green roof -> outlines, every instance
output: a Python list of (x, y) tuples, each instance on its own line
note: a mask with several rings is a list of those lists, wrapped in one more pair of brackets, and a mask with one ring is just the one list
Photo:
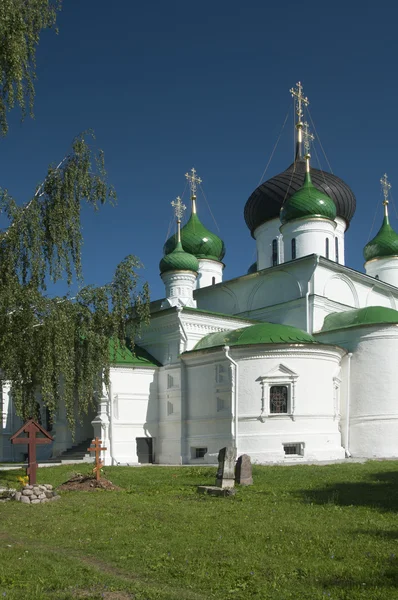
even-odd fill
[(392, 256), (398, 256), (398, 235), (390, 225), (388, 215), (385, 215), (381, 228), (377, 234), (365, 247), (363, 253), (365, 260), (368, 261), (376, 258), (380, 258)]
[(137, 367), (146, 367), (161, 366), (161, 363), (159, 362), (144, 349), (137, 345), (132, 346), (130, 339), (126, 339), (126, 346), (123, 350), (118, 342), (115, 345), (115, 340), (110, 340), (109, 346), (110, 352), (110, 360), (113, 365), (127, 365)]
[(173, 251), (169, 254), (162, 258), (159, 264), (160, 272), (162, 274), (169, 271), (181, 270), (185, 270), (192, 271), (197, 273), (199, 266), (197, 258), (193, 255), (184, 251), (184, 249), (179, 241)]
[(320, 217), (334, 220), (336, 216), (336, 207), (332, 199), (324, 193), (317, 189), (312, 183), (310, 173), (307, 172), (305, 178), (304, 185), (288, 199), (282, 206), (280, 213), (280, 217), (282, 224), (297, 219), (315, 217)]
[(346, 311), (337, 313), (333, 313), (325, 317), (324, 323), (320, 333), (336, 330), (362, 326), (367, 326), (385, 324), (398, 324), (398, 311), (391, 308), (376, 306), (371, 306), (365, 308)]
[[(188, 253), (193, 255), (199, 259), (206, 259), (218, 261), (222, 261), (225, 254), (225, 248), (224, 243), (219, 237), (208, 230), (200, 221), (196, 213), (192, 213), (190, 219), (181, 230), (181, 240), (183, 249)], [(164, 252), (167, 256), (176, 248), (177, 242), (177, 235), (175, 234), (166, 241), (164, 248)]]
[(271, 323), (260, 323), (230, 331), (225, 331), (208, 334), (197, 343), (193, 351), (222, 346), (239, 346), (257, 344), (302, 344), (315, 343), (314, 338), (309, 334), (297, 328), (291, 326)]

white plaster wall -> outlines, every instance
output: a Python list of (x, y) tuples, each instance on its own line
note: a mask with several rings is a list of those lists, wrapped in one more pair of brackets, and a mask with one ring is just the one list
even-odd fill
[(280, 229), (283, 236), (284, 252), (284, 257), (285, 261), (292, 261), (292, 239), (296, 239), (296, 259), (313, 254), (317, 254), (326, 258), (326, 239), (329, 239), (329, 260), (334, 260), (335, 256), (335, 242), (334, 242), (336, 223), (327, 219), (317, 218), (311, 219), (298, 219), (282, 225)]
[(201, 288), (214, 285), (222, 282), (223, 269), (224, 267), (223, 263), (217, 261), (204, 259), (199, 259), (199, 266), (197, 278), (196, 283), (196, 288)]
[(191, 271), (169, 271), (161, 275), (163, 281), (165, 285), (165, 299), (162, 304), (161, 308), (165, 309), (174, 306), (188, 306), (195, 307), (196, 303), (193, 297), (193, 290), (195, 289), (197, 280), (197, 274)]
[(331, 256), (331, 259), (337, 262), (342, 265), (345, 265), (345, 238), (346, 224), (345, 220), (340, 217), (336, 217), (335, 221), (336, 225), (335, 233), (335, 237), (338, 241), (338, 261), (336, 254), (336, 245), (334, 245), (333, 252)]
[(256, 240), (257, 262), (257, 270), (268, 268), (273, 266), (272, 259), (272, 243), (275, 238), (278, 244), (278, 264), (283, 261), (280, 247), (283, 246), (280, 233), (280, 221), (279, 217), (260, 225), (254, 232), (254, 236)]
[[(345, 398), (349, 405), (349, 450), (353, 456), (372, 458), (398, 457), (398, 405), (397, 401), (398, 371), (396, 364), (398, 353), (398, 328), (394, 326), (378, 327), (362, 327), (321, 334), (316, 337), (321, 341), (343, 345), (352, 353), (351, 364), (351, 374), (349, 384), (349, 397)], [(347, 407), (343, 411), (342, 429), (345, 430)]]
[(0, 424), (0, 462), (15, 461), (20, 461), (23, 459), (23, 455), (27, 452), (27, 448), (20, 445), (14, 445), (10, 443), (10, 437), (20, 428), (23, 423), (21, 419), (16, 415), (10, 391), (10, 386), (7, 382), (1, 385), (0, 408), (1, 421)]
[(156, 462), (157, 450), (158, 422), (158, 397), (157, 368), (112, 367), (111, 372), (111, 400), (109, 409), (110, 419), (110, 432), (113, 463), (133, 464), (138, 462), (136, 438), (148, 437), (153, 438), (153, 449)]
[(372, 260), (365, 263), (365, 269), (368, 276), (374, 277), (393, 286), (398, 287), (398, 257), (390, 257), (386, 258), (381, 258)]
[(177, 365), (169, 365), (159, 370), (159, 411), (158, 416), (159, 422), (157, 452), (157, 462), (164, 464), (181, 464), (181, 427), (182, 417), (181, 394), (182, 389), (181, 384), (181, 373), (180, 360)]
[[(335, 378), (340, 372), (340, 361), (345, 352), (335, 348), (296, 347), (255, 346), (248, 348), (231, 348), (231, 357), (238, 362), (238, 454), (248, 453), (255, 462), (283, 462), (292, 457), (285, 457), (283, 443), (301, 443), (305, 444), (304, 455), (297, 461), (316, 460), (330, 460), (344, 457), (338, 418), (339, 411), (334, 388)], [(205, 352), (183, 358), (188, 366), (189, 392), (189, 422), (187, 428), (188, 446), (207, 446), (210, 454), (214, 458), (221, 447), (232, 442), (232, 391), (230, 374), (224, 387), (217, 385), (215, 368), (218, 363), (224, 364), (222, 352)], [(261, 378), (279, 369), (280, 365), (295, 374), (295, 396), (294, 415), (272, 415), (261, 418), (262, 392)], [(217, 395), (221, 392), (229, 399), (228, 412), (224, 415), (217, 414)], [(278, 381), (281, 386), (284, 381), (291, 381), (288, 375), (283, 375)]]

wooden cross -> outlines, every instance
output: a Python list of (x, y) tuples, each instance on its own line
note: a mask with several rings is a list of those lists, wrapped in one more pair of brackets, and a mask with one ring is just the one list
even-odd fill
[(87, 450), (90, 452), (95, 452), (95, 466), (93, 470), (96, 472), (96, 480), (99, 481), (100, 479), (100, 472), (103, 465), (102, 461), (100, 457), (100, 452), (108, 449), (105, 447), (101, 447), (102, 441), (97, 437), (90, 443), (92, 444)]
[[(29, 419), (10, 439), (11, 443), (16, 444), (28, 444), (28, 467), (26, 471), (29, 478), (29, 484), (32, 485), (36, 484), (36, 473), (38, 465), (36, 459), (36, 445), (47, 444), (53, 442), (53, 437), (38, 423), (32, 419)], [(42, 433), (44, 437), (36, 437), (38, 433)], [(25, 436), (21, 435), (24, 433), (28, 435)]]

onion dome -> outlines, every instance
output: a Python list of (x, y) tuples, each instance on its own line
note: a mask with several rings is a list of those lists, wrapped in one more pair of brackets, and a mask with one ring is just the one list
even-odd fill
[[(268, 221), (278, 218), (282, 204), (303, 186), (306, 169), (305, 159), (299, 158), (286, 170), (263, 183), (251, 194), (245, 206), (244, 215), (246, 223), (252, 234), (259, 226)], [(345, 182), (333, 174), (312, 168), (311, 171), (313, 186), (327, 195), (334, 201), (337, 216), (343, 218), (348, 226), (355, 212), (356, 202), (353, 192)]]
[[(221, 262), (225, 254), (225, 246), (223, 241), (216, 235), (211, 232), (202, 224), (197, 215), (196, 212), (192, 212), (191, 216), (186, 224), (181, 230), (181, 239), (183, 250), (198, 259), (207, 259)], [(166, 242), (163, 249), (165, 254), (168, 255), (176, 249), (177, 241), (177, 234), (173, 234)]]
[(197, 273), (199, 266), (197, 258), (191, 254), (184, 251), (180, 241), (177, 244), (173, 251), (161, 259), (159, 266), (161, 274), (171, 271), (192, 271)]
[(313, 185), (310, 173), (307, 172), (305, 178), (304, 185), (287, 200), (284, 203), (280, 211), (280, 217), (282, 224), (289, 222), (296, 219), (318, 217), (334, 220), (336, 216), (336, 207), (332, 199)]
[(381, 228), (377, 234), (365, 247), (363, 253), (365, 260), (369, 261), (376, 258), (382, 258), (394, 256), (398, 256), (398, 235), (390, 225), (388, 214), (385, 214)]
[(257, 272), (257, 262), (254, 262), (249, 268), (247, 272), (247, 274), (251, 274)]
[(302, 330), (292, 326), (265, 322), (230, 331), (224, 331), (207, 334), (195, 345), (194, 350), (199, 350), (222, 346), (238, 346), (260, 344), (306, 344), (315, 343), (313, 336)]

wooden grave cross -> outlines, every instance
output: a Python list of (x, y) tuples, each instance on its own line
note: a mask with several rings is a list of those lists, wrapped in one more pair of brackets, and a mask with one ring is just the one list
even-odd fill
[[(32, 419), (29, 419), (18, 431), (11, 436), (10, 441), (14, 444), (28, 444), (28, 467), (26, 471), (29, 478), (29, 484), (32, 485), (36, 484), (36, 473), (38, 465), (36, 459), (36, 445), (48, 444), (53, 441), (53, 437), (38, 423)], [(36, 436), (41, 433), (44, 437), (38, 437)], [(26, 435), (21, 435), (25, 433)]]
[(102, 442), (97, 436), (91, 443), (92, 444), (88, 449), (89, 452), (95, 452), (95, 466), (93, 470), (96, 472), (96, 480), (99, 481), (100, 479), (100, 473), (102, 466), (103, 468), (103, 463), (100, 457), (100, 452), (108, 449), (105, 447), (101, 447)]

